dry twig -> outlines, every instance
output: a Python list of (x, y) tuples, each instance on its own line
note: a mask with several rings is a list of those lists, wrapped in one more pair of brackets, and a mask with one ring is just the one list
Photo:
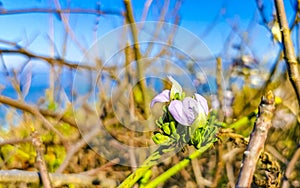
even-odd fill
[(146, 81), (144, 78), (144, 73), (143, 62), (141, 62), (142, 56), (140, 49), (138, 38), (138, 32), (136, 24), (134, 19), (132, 6), (130, 0), (125, 0), (123, 1), (126, 9), (126, 18), (130, 25), (132, 36), (133, 37), (135, 58), (137, 67), (137, 76), (139, 83), (138, 85), (141, 91), (144, 103), (144, 110), (143, 108), (146, 118), (150, 115), (148, 114), (150, 114), (148, 106), (149, 102), (148, 96), (146, 90)]
[(289, 163), (285, 172), (284, 176), (284, 180), (282, 186), (283, 188), (287, 188), (289, 187), (289, 183), (288, 181), (300, 157), (300, 145), (298, 145), (298, 147), (292, 158)]
[(295, 91), (298, 100), (298, 104), (300, 104), (300, 75), (299, 71), (298, 64), (295, 54), (292, 39), (291, 41), (290, 31), (287, 20), (284, 5), (282, 0), (275, 0), (274, 3), (275, 1), (276, 10), (281, 32), (283, 42), (284, 56), (286, 63), (290, 81)]
[[(18, 182), (31, 183), (39, 183), (40, 179), (39, 178), (39, 173), (37, 172), (32, 172), (20, 170), (0, 170), (0, 182), (3, 183), (14, 183)], [(50, 178), (52, 183), (54, 187), (61, 186), (66, 184), (87, 185), (91, 185), (95, 184), (92, 182), (96, 182), (96, 178), (88, 176), (79, 174), (65, 174), (53, 173), (49, 173)]]
[(90, 130), (88, 134), (87, 134), (80, 140), (76, 143), (72, 145), (70, 149), (68, 151), (66, 156), (64, 160), (56, 171), (56, 173), (62, 173), (68, 165), (73, 156), (83, 147), (90, 141), (99, 133), (101, 129), (97, 126), (96, 126), (91, 130)]
[(0, 96), (0, 103), (6, 104), (15, 108), (17, 108), (23, 111), (31, 113), (33, 115), (41, 121), (48, 129), (53, 131), (54, 133), (58, 135), (62, 142), (67, 140), (64, 135), (57, 130), (40, 112), (37, 108), (29, 105), (24, 102), (19, 100), (17, 101), (8, 97), (1, 95)]
[(36, 162), (38, 166), (42, 182), (44, 187), (47, 188), (52, 188), (52, 186), (48, 172), (46, 164), (44, 158), (44, 151), (42, 141), (37, 131), (33, 131), (31, 135), (32, 139), (32, 143), (36, 151)]
[(8, 144), (13, 145), (23, 143), (31, 142), (31, 138), (13, 138), (11, 139), (6, 139), (2, 141), (0, 141), (0, 146), (6, 145)]
[(250, 140), (246, 150), (244, 153), (244, 156), (236, 187), (250, 187), (253, 178), (254, 170), (255, 172), (257, 162), (260, 155), (264, 148), (264, 144), (267, 137), (268, 131), (272, 124), (272, 118), (274, 114), (275, 108), (275, 98), (271, 90), (264, 96), (263, 96), (259, 107), (259, 111), (257, 119), (250, 137)]

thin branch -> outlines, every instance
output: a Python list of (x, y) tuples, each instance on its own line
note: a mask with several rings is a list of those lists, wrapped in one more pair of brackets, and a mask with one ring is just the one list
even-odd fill
[(236, 158), (236, 157), (238, 153), (242, 153), (244, 149), (240, 148), (233, 148), (229, 146), (229, 144), (228, 142), (229, 151), (222, 156), (224, 157), (222, 157), (226, 164), (226, 174), (229, 181), (228, 184), (229, 184), (231, 188), (235, 187), (235, 182), (236, 182), (235, 178), (234, 171), (233, 163)]
[[(66, 32), (68, 33), (70, 37), (73, 41), (83, 53), (86, 53), (86, 49), (83, 46), (78, 40), (74, 32), (69, 23), (69, 18), (67, 14), (63, 14), (59, 13), (58, 14), (62, 21)], [(56, 9), (60, 10), (61, 8), (60, 2), (57, 0), (53, 0), (54, 4), (56, 8)]]
[(279, 24), (283, 41), (284, 56), (286, 63), (290, 81), (295, 91), (298, 100), (298, 104), (300, 104), (300, 75), (299, 71), (298, 64), (295, 54), (292, 39), (291, 41), (290, 30), (288, 24), (286, 15), (284, 5), (282, 0), (274, 0), (278, 19)]
[(79, 173), (82, 175), (87, 175), (92, 176), (97, 174), (98, 172), (110, 167), (116, 165), (114, 164), (118, 164), (120, 161), (120, 159), (118, 158), (116, 158), (112, 160), (107, 162), (107, 163), (97, 168), (93, 169), (83, 172)]
[(77, 125), (74, 118), (68, 117), (63, 114), (64, 113), (59, 113), (44, 109), (39, 109), (40, 112), (43, 116), (48, 117), (54, 118), (66, 123), (73, 127), (77, 128)]
[(67, 154), (64, 160), (56, 171), (56, 173), (61, 173), (65, 170), (73, 156), (83, 147), (89, 143), (101, 130), (98, 126), (95, 126), (92, 130), (91, 129), (87, 135), (86, 135), (80, 140), (76, 143), (72, 145), (72, 146), (67, 152)]
[(284, 164), (288, 164), (288, 160), (278, 151), (272, 146), (270, 145), (266, 145), (266, 151), (272, 154), (272, 156)]
[(261, 16), (263, 22), (266, 29), (271, 33), (271, 30), (269, 26), (269, 21), (267, 19), (265, 14), (264, 13), (265, 8), (263, 3), (262, 0), (256, 0), (257, 7)]
[(42, 182), (44, 187), (47, 188), (52, 188), (52, 186), (47, 168), (44, 158), (44, 150), (42, 141), (37, 131), (33, 131), (31, 134), (32, 139), (32, 143), (36, 151), (36, 162), (39, 169), (39, 170), (41, 177)]
[(146, 81), (144, 78), (144, 70), (143, 66), (142, 57), (139, 44), (138, 37), (138, 32), (136, 24), (134, 19), (132, 6), (131, 4), (131, 0), (125, 0), (123, 1), (126, 9), (126, 18), (129, 23), (130, 24), (132, 37), (133, 37), (135, 57), (137, 68), (137, 73), (138, 85), (141, 91), (143, 99), (144, 104), (144, 111), (146, 118), (148, 117), (150, 113), (148, 105), (149, 105), (149, 101), (148, 96), (146, 90)]
[[(196, 158), (191, 161), (192, 167), (195, 177), (197, 184), (199, 188), (203, 188), (205, 186), (210, 187), (212, 186), (212, 182), (206, 179), (202, 176), (201, 169), (200, 170), (198, 159)], [(191, 148), (191, 151), (195, 151), (194, 147), (192, 150)]]
[(246, 150), (244, 153), (244, 156), (236, 187), (250, 187), (252, 182), (254, 171), (255, 171), (257, 162), (260, 155), (264, 148), (264, 144), (267, 137), (268, 131), (272, 125), (272, 118), (274, 114), (275, 108), (275, 98), (271, 90), (264, 96), (263, 96), (259, 107), (259, 111), (257, 119), (250, 137), (250, 140)]
[(223, 106), (224, 102), (223, 104), (223, 89), (222, 78), (223, 80), (222, 73), (222, 61), (221, 57), (219, 57), (216, 59), (217, 65), (216, 76), (217, 92), (219, 102), (220, 106), (220, 110), (218, 116), (219, 114), (219, 120), (223, 120), (225, 114), (226, 114), (224, 110), (226, 109)]
[(148, 14), (149, 10), (150, 7), (153, 2), (153, 0), (147, 0), (144, 5), (144, 7), (142, 15), (140, 20), (141, 22), (145, 22)]
[(122, 16), (125, 14), (121, 11), (113, 10), (106, 10), (88, 9), (58, 9), (40, 8), (32, 8), (28, 9), (24, 9), (10, 10), (3, 9), (0, 11), (0, 15), (25, 14), (44, 13), (64, 14), (66, 13), (77, 14), (91, 14), (102, 15), (106, 15), (110, 14), (111, 15)]
[(62, 142), (66, 140), (65, 136), (61, 133), (45, 118), (36, 107), (31, 106), (22, 101), (18, 100), (15, 100), (5, 96), (1, 95), (0, 96), (0, 103), (6, 104), (15, 108), (19, 109), (23, 111), (28, 112), (35, 116), (36, 117), (41, 120), (41, 121), (48, 129), (53, 131), (54, 133), (58, 135)]
[(211, 186), (213, 187), (217, 187), (218, 185), (219, 180), (222, 178), (222, 174), (224, 167), (225, 164), (223, 158), (222, 159), (223, 154), (223, 150), (224, 148), (222, 144), (223, 143), (218, 143), (216, 153), (217, 151), (217, 155), (216, 168), (213, 181)]
[(23, 48), (18, 48), (20, 49), (0, 49), (0, 54), (8, 53), (17, 54), (21, 54), (33, 59), (40, 59), (52, 65), (64, 66), (75, 69), (80, 68), (90, 70), (95, 70), (95, 68), (91, 66), (87, 65), (77, 64), (72, 64), (72, 63), (60, 58), (55, 58), (39, 55), (33, 53)]
[[(31, 183), (39, 183), (40, 181), (38, 172), (34, 172), (19, 170), (0, 170), (0, 182), (3, 183), (14, 183), (18, 182)], [(93, 185), (93, 182), (97, 182), (95, 181), (98, 180), (93, 177), (88, 176), (79, 174), (65, 174), (53, 173), (49, 173), (49, 176), (51, 181), (55, 187), (60, 186), (67, 184), (86, 185)]]
[(296, 164), (299, 160), (300, 156), (300, 145), (298, 145), (298, 147), (292, 158), (287, 166), (287, 168), (284, 175), (284, 180), (282, 186), (282, 188), (287, 188), (289, 187), (289, 183), (288, 181), (293, 171), (296, 166)]
[(6, 139), (2, 141), (0, 141), (0, 147), (4, 145), (9, 145), (7, 144), (13, 145), (22, 143), (26, 143), (31, 142), (32, 139), (30, 138), (14, 138), (10, 139)]

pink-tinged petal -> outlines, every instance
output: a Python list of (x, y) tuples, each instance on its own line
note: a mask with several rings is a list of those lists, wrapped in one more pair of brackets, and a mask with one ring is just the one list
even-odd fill
[(188, 121), (189, 125), (193, 124), (193, 123), (197, 117), (199, 113), (199, 111), (201, 107), (198, 102), (194, 99), (190, 97), (186, 97), (183, 101), (183, 110), (186, 117)]
[(150, 107), (152, 108), (155, 103), (160, 102), (168, 102), (170, 99), (170, 90), (165, 90), (163, 91), (159, 94), (154, 97), (151, 102)]
[(187, 118), (184, 113), (183, 108), (183, 103), (181, 101), (177, 100), (172, 100), (168, 108), (169, 111), (175, 120), (179, 123), (185, 126), (190, 126), (189, 122), (188, 122)]
[(197, 100), (204, 111), (207, 116), (208, 114), (209, 108), (208, 107), (207, 100), (202, 96), (196, 93), (194, 94), (196, 99)]

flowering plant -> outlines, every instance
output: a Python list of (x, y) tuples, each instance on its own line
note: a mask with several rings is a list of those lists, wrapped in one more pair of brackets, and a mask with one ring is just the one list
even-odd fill
[(207, 122), (209, 111), (207, 101), (204, 97), (199, 94), (195, 93), (193, 97), (185, 97), (185, 93), (182, 91), (182, 87), (175, 79), (168, 75), (168, 79), (172, 82), (172, 86), (170, 90), (165, 90), (160, 93), (152, 99), (150, 106), (153, 107), (155, 103), (167, 103), (163, 108), (164, 114), (156, 122), (161, 131), (155, 133), (153, 137), (153, 141), (157, 144), (162, 144), (169, 145), (172, 143), (176, 143), (181, 145), (186, 144), (194, 145), (196, 148), (200, 148), (204, 140), (207, 140), (203, 137), (207, 136), (211, 137), (210, 141), (216, 141), (215, 134), (217, 129), (212, 126), (207, 126)]

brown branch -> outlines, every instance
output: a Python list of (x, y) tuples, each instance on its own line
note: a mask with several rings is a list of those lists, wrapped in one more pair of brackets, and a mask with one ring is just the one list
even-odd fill
[(30, 113), (40, 120), (48, 129), (53, 131), (54, 133), (58, 135), (62, 142), (66, 140), (66, 138), (44, 117), (37, 108), (29, 105), (24, 102), (19, 100), (15, 100), (5, 96), (1, 95), (0, 96), (0, 103), (6, 104), (10, 106), (21, 110)]
[(293, 45), (290, 34), (290, 30), (288, 24), (286, 15), (284, 5), (282, 0), (274, 0), (278, 19), (279, 24), (283, 41), (284, 56), (286, 63), (290, 81), (295, 91), (298, 100), (298, 104), (300, 104), (300, 76), (297, 59), (296, 58)]
[(60, 121), (64, 122), (68, 124), (73, 127), (77, 128), (77, 125), (74, 118), (68, 117), (63, 114), (59, 113), (44, 109), (39, 109), (40, 112), (43, 116), (48, 117), (54, 118), (57, 119), (58, 117), (59, 121)]
[(270, 145), (266, 145), (266, 148), (265, 148), (267, 152), (268, 152), (275, 158), (284, 164), (288, 164), (288, 160), (278, 151), (272, 146)]
[(91, 129), (87, 135), (86, 135), (80, 140), (76, 143), (71, 146), (71, 147), (67, 152), (67, 154), (64, 160), (56, 171), (56, 173), (62, 173), (68, 165), (73, 156), (83, 147), (98, 134), (101, 130), (98, 126), (95, 126), (92, 130)]
[(29, 9), (25, 9), (11, 10), (7, 10), (3, 9), (0, 11), (0, 15), (4, 15), (21, 14), (26, 14), (43, 13), (66, 14), (64, 13), (79, 14), (88, 14), (105, 15), (109, 15), (107, 14), (113, 15), (122, 16), (125, 14), (121, 11), (111, 10), (106, 10), (88, 9), (58, 9), (40, 8), (31, 8)]
[(250, 136), (250, 140), (246, 150), (244, 154), (243, 160), (236, 187), (250, 187), (253, 178), (254, 170), (255, 172), (257, 162), (260, 155), (264, 148), (264, 144), (267, 137), (268, 131), (272, 124), (272, 118), (274, 114), (275, 108), (275, 98), (271, 90), (264, 97), (263, 95), (261, 102), (259, 106), (259, 111), (257, 119), (255, 123), (254, 128)]
[(97, 168), (93, 169), (83, 172), (79, 173), (82, 175), (87, 175), (91, 176), (95, 175), (100, 171), (115, 165), (116, 163), (117, 165), (120, 161), (120, 159), (118, 158), (116, 158), (112, 160), (107, 162), (107, 163)]
[(32, 139), (30, 138), (14, 138), (10, 139), (6, 139), (2, 141), (0, 141), (0, 146), (7, 145), (9, 144), (12, 145), (23, 143), (31, 142)]
[(39, 169), (39, 170), (41, 177), (42, 182), (44, 187), (47, 188), (52, 188), (52, 186), (48, 172), (46, 164), (44, 158), (44, 150), (42, 141), (37, 131), (33, 131), (31, 134), (32, 139), (32, 143), (36, 151), (36, 162)]
[(153, 2), (153, 0), (148, 0), (144, 3), (144, 7), (142, 15), (140, 20), (141, 22), (145, 22), (148, 14), (149, 10), (150, 7)]
[[(31, 183), (39, 183), (40, 179), (39, 178), (39, 174), (38, 172), (34, 172), (19, 170), (0, 170), (0, 183), (14, 183), (18, 182)], [(54, 187), (61, 186), (66, 184), (87, 185), (91, 186), (96, 179), (93, 177), (88, 176), (79, 174), (65, 174), (53, 173), (49, 173), (50, 179)]]
[[(64, 27), (67, 34), (69, 34), (70, 37), (73, 41), (83, 53), (86, 53), (86, 49), (83, 46), (78, 40), (74, 32), (69, 23), (69, 19), (68, 15), (59, 13), (58, 14), (62, 21)], [(53, 0), (55, 6), (57, 10), (60, 10), (61, 8), (60, 4), (58, 0)]]
[(234, 148), (230, 147), (229, 143), (227, 144), (229, 148), (228, 149), (229, 151), (222, 156), (224, 157), (222, 157), (226, 164), (225, 166), (226, 168), (226, 174), (229, 181), (228, 183), (232, 188), (235, 187), (235, 180), (234, 169), (233, 165), (235, 159), (236, 161), (236, 156), (244, 151), (244, 149), (240, 148)]
[(139, 83), (138, 85), (141, 91), (143, 99), (144, 104), (144, 111), (146, 118), (148, 117), (150, 113), (148, 105), (149, 105), (149, 101), (148, 96), (146, 90), (146, 81), (144, 78), (144, 73), (143, 62), (141, 62), (142, 58), (141, 51), (140, 53), (140, 48), (138, 38), (138, 32), (136, 24), (134, 19), (132, 6), (131, 4), (131, 0), (123, 0), (126, 10), (126, 18), (130, 25), (132, 37), (133, 37), (134, 47), (135, 58), (137, 67), (137, 76)]
[(291, 175), (293, 171), (296, 166), (296, 164), (298, 161), (300, 157), (300, 145), (298, 145), (298, 147), (292, 158), (287, 166), (287, 168), (284, 175), (284, 180), (282, 186), (282, 188), (288, 188), (289, 186), (289, 182), (288, 182)]
[(224, 148), (222, 144), (223, 143), (218, 143), (217, 148), (217, 155), (216, 168), (213, 181), (211, 187), (217, 187), (218, 185), (219, 180), (222, 178), (222, 174), (224, 167), (225, 164), (223, 158), (222, 159), (223, 153)]
[(87, 65), (76, 64), (72, 64), (72, 63), (60, 58), (55, 58), (39, 55), (33, 53), (23, 48), (18, 48), (20, 49), (0, 49), (0, 54), (4, 53), (21, 54), (28, 57), (29, 58), (36, 59), (40, 59), (52, 65), (64, 66), (75, 69), (80, 68), (90, 70), (95, 70), (95, 68), (91, 66)]
[(226, 114), (224, 110), (226, 110), (223, 106), (223, 89), (222, 78), (223, 80), (222, 73), (222, 61), (221, 57), (218, 57), (216, 60), (217, 64), (216, 77), (217, 91), (218, 99), (220, 106), (220, 111), (218, 115), (219, 115), (219, 120), (223, 120), (225, 114)]
[[(212, 182), (204, 178), (202, 175), (199, 163), (197, 158), (196, 158), (191, 161), (192, 167), (195, 177), (198, 188), (202, 188), (206, 186), (209, 187), (213, 186), (212, 185)], [(190, 152), (191, 153), (195, 151), (195, 149), (193, 148), (189, 148)]]

